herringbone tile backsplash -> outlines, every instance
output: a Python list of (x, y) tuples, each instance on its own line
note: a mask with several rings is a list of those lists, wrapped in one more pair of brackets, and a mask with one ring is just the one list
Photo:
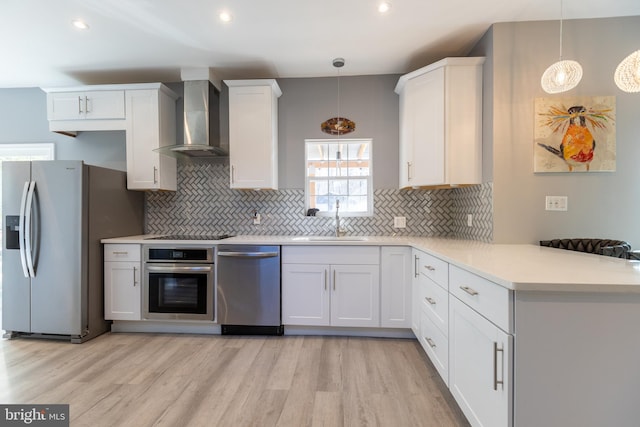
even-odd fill
[[(178, 192), (146, 192), (146, 232), (156, 234), (218, 234), (225, 233), (237, 235), (331, 235), (334, 229), (334, 217), (308, 217), (304, 215), (304, 189), (287, 189), (275, 191), (241, 191), (228, 189), (229, 167), (226, 162), (178, 162)], [(487, 184), (469, 187), (435, 191), (379, 189), (374, 191), (374, 215), (370, 217), (342, 217), (342, 224), (350, 235), (377, 235), (382, 236), (401, 235), (455, 237), (488, 242), (492, 240), (492, 184)], [(406, 216), (406, 229), (393, 229), (393, 216)], [(252, 217), (254, 210), (261, 214), (261, 225), (253, 225)], [(473, 226), (467, 226), (467, 216), (470, 212), (473, 216)]]

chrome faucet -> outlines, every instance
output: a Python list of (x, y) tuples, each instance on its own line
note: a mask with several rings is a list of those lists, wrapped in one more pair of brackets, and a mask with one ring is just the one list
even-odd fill
[(336, 212), (335, 219), (336, 217), (335, 236), (337, 237), (345, 236), (346, 232), (345, 230), (341, 228), (340, 224), (339, 209), (339, 200), (336, 200)]

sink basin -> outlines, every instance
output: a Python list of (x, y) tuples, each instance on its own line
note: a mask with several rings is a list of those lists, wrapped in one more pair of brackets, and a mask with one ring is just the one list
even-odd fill
[(352, 241), (365, 241), (369, 240), (365, 237), (355, 236), (343, 236), (339, 237), (333, 236), (301, 236), (299, 237), (295, 237), (291, 240), (296, 241), (308, 241), (313, 242), (313, 241), (317, 242), (332, 241), (343, 241), (347, 242)]

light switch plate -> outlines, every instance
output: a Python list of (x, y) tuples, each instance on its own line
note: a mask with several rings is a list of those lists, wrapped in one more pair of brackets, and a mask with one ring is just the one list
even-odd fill
[(550, 211), (568, 211), (568, 200), (567, 196), (546, 196), (545, 203), (545, 210)]
[(393, 224), (394, 228), (406, 228), (406, 217), (394, 217), (394, 221)]

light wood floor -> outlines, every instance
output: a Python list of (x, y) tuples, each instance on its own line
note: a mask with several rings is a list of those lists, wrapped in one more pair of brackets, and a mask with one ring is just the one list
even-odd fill
[(466, 421), (433, 367), (415, 340), (332, 337), (244, 337), (154, 334), (104, 334), (83, 344), (21, 338), (0, 341), (0, 403), (47, 404), (70, 403), (71, 426), (229, 426), (233, 427), (254, 426), (467, 426)]

